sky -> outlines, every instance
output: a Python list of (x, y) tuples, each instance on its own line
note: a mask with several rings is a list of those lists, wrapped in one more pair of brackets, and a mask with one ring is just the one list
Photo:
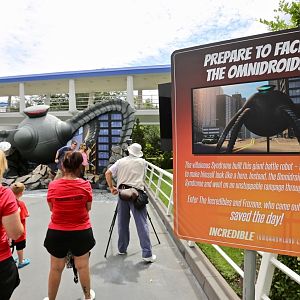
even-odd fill
[(160, 65), (171, 64), (170, 59), (172, 52), (179, 49), (268, 32), (267, 27), (259, 22), (259, 18), (271, 20), (275, 17), (274, 9), (278, 8), (278, 0), (176, 0), (83, 0), (0, 0), (0, 77), (15, 75), (23, 75), (70, 71)]

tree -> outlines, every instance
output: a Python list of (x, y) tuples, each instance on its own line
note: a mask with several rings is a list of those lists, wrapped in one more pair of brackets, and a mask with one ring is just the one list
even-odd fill
[(131, 138), (133, 143), (139, 143), (142, 147), (143, 151), (145, 148), (145, 144), (146, 146), (144, 134), (144, 129), (142, 125), (140, 125), (140, 120), (137, 118), (134, 126), (132, 132)]
[[(276, 19), (270, 21), (263, 19), (260, 18), (259, 21), (261, 23), (267, 25), (269, 30), (271, 31), (275, 31), (294, 28), (300, 26), (300, 1), (293, 1), (289, 3), (285, 0), (280, 0), (279, 3), (279, 7), (278, 9), (274, 9), (274, 12), (278, 14), (274, 17)], [(286, 17), (288, 18), (284, 18), (284, 16)]]

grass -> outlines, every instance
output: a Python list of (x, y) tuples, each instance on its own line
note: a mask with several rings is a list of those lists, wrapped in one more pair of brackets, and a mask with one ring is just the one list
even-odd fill
[[(231, 267), (221, 255), (217, 252), (213, 246), (209, 244), (197, 243), (198, 246), (211, 262), (220, 273), (235, 292), (238, 296), (242, 297), (242, 280), (238, 273)], [(242, 249), (233, 248), (221, 246), (222, 249), (235, 263), (241, 267), (243, 264), (244, 257)]]
[[(221, 255), (217, 252), (213, 246), (209, 244), (197, 243), (198, 246), (220, 273), (231, 287), (236, 292), (238, 296), (242, 297), (242, 280), (238, 273), (231, 267)], [(232, 248), (223, 246), (222, 249), (237, 265), (242, 266), (244, 258), (244, 254), (242, 249)], [(161, 185), (161, 189), (165, 194), (169, 196), (171, 192), (171, 188), (169, 185), (162, 181)], [(169, 199), (164, 196), (160, 191), (158, 197), (163, 203), (167, 208)], [(156, 186), (158, 182), (158, 176), (153, 176), (151, 188), (154, 192), (156, 190)], [(164, 176), (163, 179), (172, 184), (172, 180)], [(173, 170), (165, 170), (171, 173), (173, 173)]]

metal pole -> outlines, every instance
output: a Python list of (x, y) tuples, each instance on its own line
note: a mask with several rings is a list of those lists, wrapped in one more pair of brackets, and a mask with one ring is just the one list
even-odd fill
[(243, 291), (243, 300), (255, 300), (255, 290), (256, 270), (256, 251), (250, 250), (244, 250), (244, 270)]
[(156, 231), (153, 224), (150, 216), (147, 210), (147, 215), (152, 227), (157, 239), (157, 240), (160, 245), (160, 241)]

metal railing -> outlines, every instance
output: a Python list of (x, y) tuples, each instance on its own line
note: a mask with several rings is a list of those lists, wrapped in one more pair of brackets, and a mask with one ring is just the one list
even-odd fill
[[(26, 107), (34, 105), (43, 104), (48, 104), (50, 107), (49, 111), (69, 111), (69, 101), (68, 96), (64, 96), (52, 97), (47, 100), (45, 96), (37, 97), (26, 96), (25, 105)], [(96, 103), (106, 100), (112, 100), (116, 98), (122, 99), (126, 101), (127, 96), (126, 93), (123, 93), (119, 95), (95, 96), (90, 97), (88, 96), (84, 96), (76, 95), (76, 107), (79, 112), (87, 108)], [(142, 96), (134, 96), (134, 105), (136, 110), (158, 109), (159, 107), (158, 95), (144, 95)], [(15, 96), (12, 101), (2, 102), (0, 104), (0, 113), (11, 112), (19, 112), (20, 97)]]
[[(288, 276), (292, 280), (296, 281), (300, 286), (300, 275), (295, 272), (279, 261), (276, 254), (258, 251), (257, 253), (262, 256), (258, 272), (255, 289), (256, 300), (271, 300), (268, 296), (272, 285), (272, 281), (275, 268), (277, 268)], [(161, 201), (165, 209), (165, 214), (169, 215), (173, 213), (173, 174), (162, 169), (147, 161), (147, 172), (145, 181), (148, 188), (152, 191), (156, 201)], [(222, 249), (222, 248), (216, 245), (212, 245), (214, 248), (236, 272), (244, 279), (244, 272)]]

